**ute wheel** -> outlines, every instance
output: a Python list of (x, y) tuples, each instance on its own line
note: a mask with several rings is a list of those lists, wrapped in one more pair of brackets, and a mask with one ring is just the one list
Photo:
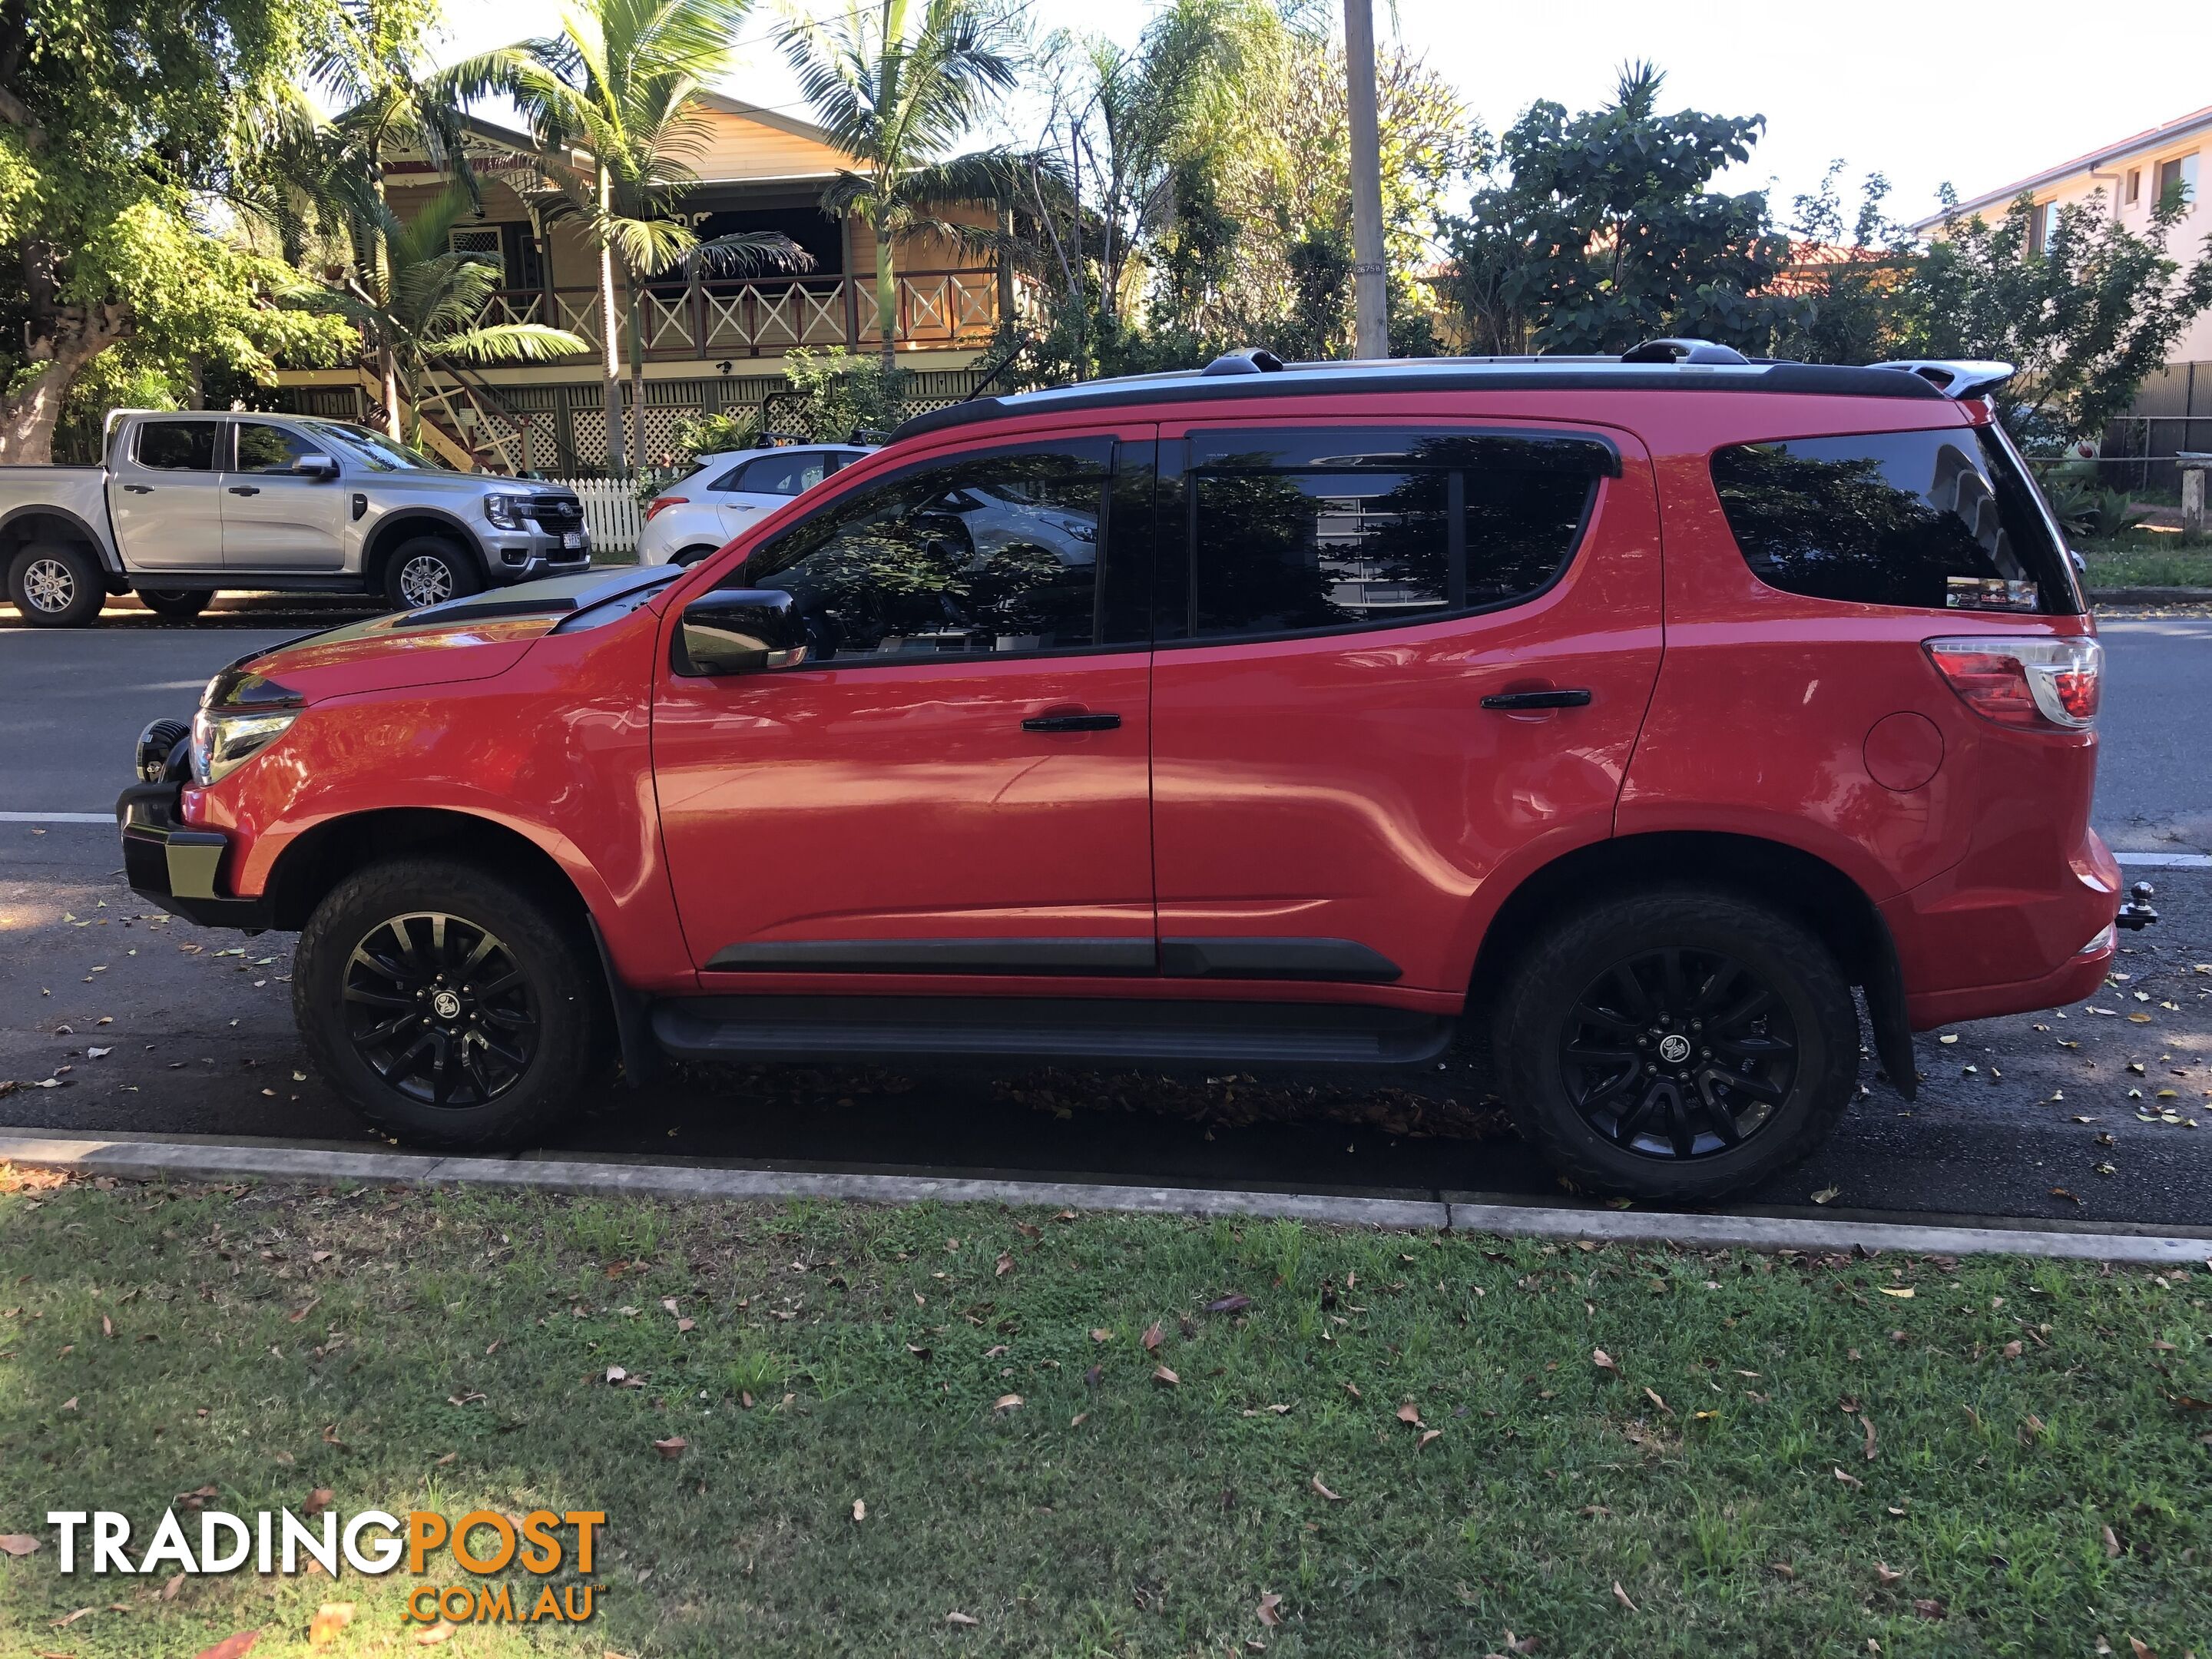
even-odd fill
[(483, 584), (475, 557), (455, 544), (433, 537), (417, 537), (402, 543), (385, 562), (384, 583), (386, 599), (396, 610), (412, 611), (480, 591)]
[(149, 611), (167, 617), (189, 619), (200, 614), (212, 599), (213, 592), (204, 590), (159, 590), (141, 588), (134, 591), (140, 602)]
[(46, 627), (84, 627), (94, 623), (105, 601), (102, 574), (92, 553), (79, 544), (46, 542), (28, 544), (17, 551), (7, 568), (7, 593), (27, 624)]
[(718, 550), (718, 544), (695, 544), (680, 550), (672, 555), (669, 562), (677, 565), (688, 567), (696, 564)]
[(1510, 971), (1492, 1024), (1500, 1085), (1517, 1127), (1562, 1173), (1585, 1189), (1672, 1201), (1704, 1201), (1753, 1184), (1803, 1157), (1830, 1133), (1852, 1097), (1858, 1069), (1858, 1021), (1849, 983), (1826, 945), (1799, 923), (1752, 899), (1717, 889), (1681, 886), (1599, 902), (1571, 915), (1527, 951)]
[(606, 994), (582, 927), (529, 890), (476, 866), (446, 859), (411, 858), (373, 866), (343, 879), (319, 904), (298, 942), (294, 982), (295, 1017), (313, 1064), (359, 1115), (375, 1128), (410, 1144), (459, 1151), (512, 1147), (544, 1134), (576, 1109), (608, 1058)]

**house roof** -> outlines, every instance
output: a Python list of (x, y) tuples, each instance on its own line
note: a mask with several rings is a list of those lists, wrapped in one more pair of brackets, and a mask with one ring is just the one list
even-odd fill
[[(714, 112), (766, 128), (827, 152), (817, 165), (787, 165), (800, 158), (785, 155), (786, 164), (771, 173), (738, 175), (746, 183), (813, 183), (833, 178), (851, 164), (851, 158), (841, 149), (833, 136), (819, 125), (704, 88), (696, 94), (700, 103)], [(526, 155), (535, 149), (534, 141), (527, 132), (471, 114), (461, 118), (470, 138)], [(390, 164), (389, 171), (398, 174), (435, 172), (428, 158), (411, 158)], [(710, 161), (700, 169), (700, 183), (717, 183), (720, 179)]]
[[(1962, 215), (1999, 204), (2008, 204), (2022, 194), (2125, 158), (2137, 152), (2159, 148), (2176, 140), (2212, 130), (2212, 105), (2082, 155), (2030, 176), (1960, 202), (1956, 210)], [(1923, 234), (1942, 225), (1948, 216), (1940, 212), (1912, 223), (1911, 229)]]

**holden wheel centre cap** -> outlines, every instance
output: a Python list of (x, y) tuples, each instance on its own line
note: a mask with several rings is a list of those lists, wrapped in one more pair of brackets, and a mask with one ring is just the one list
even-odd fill
[(1677, 1032), (1662, 1037), (1658, 1046), (1658, 1053), (1662, 1060), (1669, 1064), (1679, 1064), (1687, 1059), (1691, 1052), (1691, 1044), (1687, 1038)]
[(441, 990), (433, 997), (432, 1005), (435, 1015), (441, 1019), (450, 1020), (458, 1017), (462, 1010), (460, 998), (451, 991)]

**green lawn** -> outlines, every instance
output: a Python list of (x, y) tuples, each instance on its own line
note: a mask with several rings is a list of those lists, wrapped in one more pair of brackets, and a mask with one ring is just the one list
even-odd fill
[(61, 1577), (46, 1510), (119, 1507), (135, 1518), (134, 1554), (179, 1493), (237, 1512), (301, 1504), (325, 1486), (337, 1510), (605, 1510), (599, 1614), (585, 1626), (462, 1627), (453, 1655), (1470, 1655), (1507, 1652), (1508, 1632), (1544, 1655), (2074, 1654), (2212, 1651), (2208, 1275), (1997, 1259), (1766, 1257), (981, 1208), (615, 1203), (513, 1194), (166, 1188), (128, 1184), (10, 1191), (0, 1210), (0, 1529), (46, 1540), (0, 1566), (0, 1652), (189, 1656), (238, 1631), (259, 1630), (255, 1657), (307, 1652), (308, 1620), (325, 1601), (356, 1605), (329, 1655), (418, 1652), (400, 1607), (410, 1578), (202, 1579)]
[(2139, 532), (2118, 541), (2076, 544), (2087, 566), (2086, 585), (2094, 588), (2141, 586), (2212, 586), (2212, 545), (2183, 546), (2179, 535)]

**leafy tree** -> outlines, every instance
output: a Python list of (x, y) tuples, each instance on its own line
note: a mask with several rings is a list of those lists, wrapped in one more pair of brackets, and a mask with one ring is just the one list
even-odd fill
[(976, 0), (882, 0), (820, 19), (796, 15), (781, 30), (780, 42), (804, 94), (836, 144), (860, 165), (838, 175), (823, 195), (823, 210), (836, 217), (855, 214), (871, 224), (876, 240), (877, 326), (886, 373), (893, 359), (896, 312), (895, 240), (927, 234), (961, 246), (996, 247), (997, 231), (948, 222), (939, 210), (949, 205), (998, 207), (1009, 196), (1009, 164), (997, 152), (946, 153), (975, 125), (993, 96), (1014, 86), (1013, 35), (1004, 17)]
[(180, 388), (202, 360), (266, 374), (271, 349), (329, 348), (331, 327), (270, 302), (300, 296), (300, 281), (283, 264), (228, 246), (207, 234), (201, 204), (231, 192), (251, 155), (243, 139), (255, 114), (293, 100), (295, 80), (411, 38), (426, 19), (421, 0), (184, 0), (152, 7), (128, 0), (0, 0), (0, 461), (45, 460), (71, 385), (101, 355), (130, 342), (139, 376), (162, 374)]
[[(698, 92), (727, 66), (733, 39), (751, 0), (583, 0), (562, 15), (561, 33), (504, 47), (453, 66), (434, 83), (440, 102), (455, 103), (494, 91), (510, 97), (528, 123), (538, 149), (533, 161), (549, 188), (533, 203), (546, 222), (579, 222), (599, 252), (604, 391), (610, 464), (618, 474), (645, 455), (641, 292), (649, 278), (696, 260), (726, 267), (805, 268), (808, 256), (780, 234), (740, 233), (705, 240), (670, 214), (674, 200), (696, 179), (688, 161), (703, 147), (708, 131)], [(622, 411), (617, 265), (626, 289), (634, 440), (626, 446)]]
[(1996, 359), (2014, 363), (2020, 373), (1996, 395), (2008, 424), (2019, 436), (2051, 448), (2099, 432), (2131, 403), (2139, 386), (2197, 314), (2212, 306), (2212, 236), (2187, 270), (2166, 251), (2169, 237), (2189, 208), (2176, 192), (2154, 206), (2147, 231), (2136, 233), (2110, 216), (2100, 191), (2084, 203), (2063, 205), (2040, 249), (2031, 234), (2037, 209), (2031, 196), (2022, 195), (1994, 225), (1977, 216), (1961, 222), (1947, 188), (1948, 216), (1941, 232), (1911, 271), (1900, 295), (1906, 356)]
[(1522, 330), (1538, 350), (1613, 354), (1655, 335), (1688, 334), (1763, 349), (1776, 329), (1803, 308), (1802, 301), (1766, 291), (1789, 258), (1788, 240), (1772, 231), (1764, 194), (1722, 195), (1708, 187), (1723, 168), (1747, 160), (1765, 118), (1658, 112), (1662, 73), (1641, 63), (1624, 68), (1613, 103), (1572, 117), (1557, 102), (1538, 101), (1502, 137), (1496, 156), (1500, 180), (1477, 192), (1452, 238), (1461, 274), (1449, 286), (1478, 336), (1499, 343)]
[(411, 223), (404, 224), (379, 203), (376, 240), (381, 258), (348, 277), (333, 301), (377, 351), (405, 393), (415, 428), (399, 435), (410, 443), (418, 441), (425, 371), (447, 360), (481, 363), (541, 361), (587, 351), (588, 343), (571, 332), (533, 322), (481, 325), (476, 321), (503, 278), (502, 265), (490, 256), (450, 248), (450, 231), (471, 209), (467, 191), (455, 186), (429, 203)]
[(1864, 364), (1897, 356), (1904, 350), (1901, 292), (1917, 258), (1909, 234), (1884, 211), (1890, 184), (1881, 173), (1869, 173), (1863, 182), (1859, 205), (1847, 223), (1838, 184), (1845, 163), (1838, 160), (1832, 164), (1817, 190), (1795, 198), (1790, 226), (1791, 264), (1778, 284), (1805, 302), (1798, 313), (1779, 319), (1771, 347), (1773, 356), (1808, 362)]

